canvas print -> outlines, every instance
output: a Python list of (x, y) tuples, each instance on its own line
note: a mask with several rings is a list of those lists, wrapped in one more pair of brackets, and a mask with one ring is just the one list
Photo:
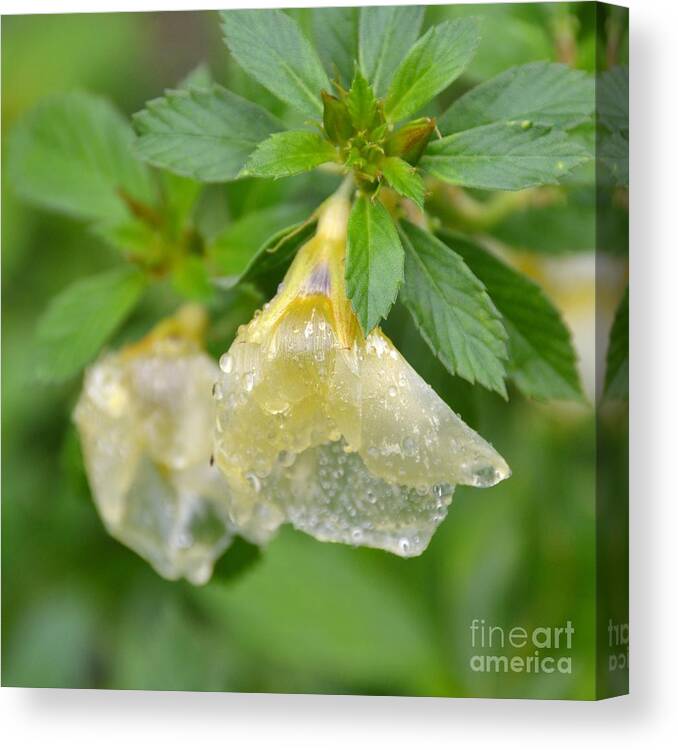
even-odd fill
[(628, 689), (628, 14), (611, 4), (573, 3), (293, 8), (189, 12), (15, 16), (2, 18), (2, 681), (5, 686), (468, 697), (595, 699), (622, 694)]

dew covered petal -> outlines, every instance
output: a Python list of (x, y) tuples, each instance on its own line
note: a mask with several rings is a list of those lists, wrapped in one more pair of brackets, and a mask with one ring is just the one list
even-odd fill
[(510, 474), (507, 464), (490, 445), (466, 425), (419, 376), (378, 328), (364, 338), (346, 296), (343, 276), (345, 243), (340, 220), (328, 222), (330, 229), (325, 237), (322, 218), (317, 233), (298, 253), (277, 294), (249, 324), (241, 328), (235, 341), (221, 361), (221, 372), (217, 387), (217, 427), (215, 435), (215, 460), (229, 482), (250, 534), (255, 533), (257, 521), (247, 507), (266, 507), (269, 517), (283, 519), (320, 540), (378, 547), (405, 557), (421, 553), (446, 514), (456, 483), (490, 487)]
[(153, 341), (143, 352), (125, 351), (104, 356), (87, 371), (82, 392), (73, 415), (80, 435), (88, 478), (98, 510), (110, 534), (146, 559), (163, 576), (170, 579), (184, 577), (196, 584), (205, 583), (210, 577), (214, 561), (230, 544), (233, 534), (228, 505), (229, 489), (222, 475), (210, 462), (215, 407), (210, 392), (217, 370), (216, 365), (204, 354), (176, 341)]
[(368, 338), (360, 358), (360, 453), (368, 468), (383, 479), (415, 487), (464, 484), (479, 487), (490, 487), (511, 475), (507, 464), (491, 445), (465, 424), (406, 361), (389, 340), (378, 328)]

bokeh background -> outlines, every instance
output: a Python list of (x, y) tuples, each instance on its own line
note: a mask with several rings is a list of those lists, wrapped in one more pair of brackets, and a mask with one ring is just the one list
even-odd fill
[[(52, 296), (74, 279), (115, 264), (115, 253), (77, 222), (32, 208), (17, 197), (2, 170), (2, 678), (4, 685), (180, 690), (210, 690), (574, 698), (592, 698), (595, 669), (596, 539), (596, 424), (592, 405), (532, 403), (512, 389), (509, 402), (448, 375), (421, 343), (405, 311), (396, 306), (386, 327), (408, 359), (450, 404), (509, 460), (514, 477), (489, 490), (458, 488), (448, 516), (423, 557), (404, 561), (383, 552), (321, 543), (287, 528), (263, 551), (239, 541), (221, 559), (212, 581), (203, 588), (164, 581), (141, 559), (105, 534), (91, 499), (70, 417), (80, 383), (46, 386), (35, 379), (35, 322)], [(81, 88), (108, 96), (123, 113), (131, 114), (204, 62), (217, 80), (276, 109), (276, 102), (232, 64), (221, 41), (216, 12), (4, 17), (2, 21), (2, 149), (15, 121), (46, 95)], [(468, 73), (455, 85), (458, 92), (515, 64), (544, 59), (557, 60), (594, 72), (597, 38), (614, 30), (614, 59), (624, 58), (628, 38), (612, 14), (602, 32), (592, 3), (428, 8), (426, 24), (466, 12), (484, 17), (484, 41)], [(578, 334), (584, 378), (592, 395), (594, 370), (590, 340), (595, 334), (592, 202), (581, 202), (580, 188), (590, 190), (592, 174), (576, 174), (558, 215), (512, 217), (498, 233), (516, 250), (516, 262), (542, 280)], [(507, 628), (575, 624), (573, 675), (477, 674), (469, 670), (471, 621), (476, 618)], [(300, 178), (291, 188), (282, 181), (265, 190), (254, 181), (209, 190), (205, 200), (206, 221), (235, 221), (253, 207), (274, 204), (279, 191), (294, 190), (300, 202), (315, 207), (330, 188), (321, 179)], [(158, 288), (119, 334), (119, 341), (137, 337), (177, 303), (170, 289)], [(227, 324), (232, 328), (247, 320), (259, 299), (236, 299)], [(308, 13), (292, 11), (310, 32)], [(610, 293), (609, 318), (621, 292)]]

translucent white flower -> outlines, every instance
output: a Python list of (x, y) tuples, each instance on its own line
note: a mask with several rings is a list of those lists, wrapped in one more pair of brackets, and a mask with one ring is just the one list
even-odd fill
[(231, 486), (231, 510), (235, 525), (264, 541), (285, 520), (322, 541), (342, 542), (381, 548), (402, 556), (420, 555), (446, 514), (456, 484), (489, 487), (510, 475), (508, 465), (490, 445), (466, 425), (418, 375), (378, 327), (364, 338), (344, 289), (344, 262), (349, 201), (337, 194), (320, 211), (317, 234), (299, 251), (275, 297), (247, 326), (243, 326), (231, 348), (220, 360), (221, 374), (214, 391), (218, 406), (214, 459)]
[(170, 580), (185, 577), (197, 585), (209, 579), (214, 561), (230, 543), (233, 534), (228, 513), (228, 486), (222, 474), (210, 464), (215, 407), (210, 391), (219, 373), (216, 364), (201, 350), (198, 342), (205, 318), (198, 308), (184, 307), (176, 317), (164, 322), (142, 341), (119, 352), (102, 356), (86, 373), (83, 390), (73, 416), (80, 434), (88, 477), (99, 512), (110, 534), (148, 560), (159, 573)]

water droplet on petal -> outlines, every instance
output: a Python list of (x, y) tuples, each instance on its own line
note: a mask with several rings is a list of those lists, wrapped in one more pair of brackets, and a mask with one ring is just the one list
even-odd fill
[(219, 365), (221, 370), (226, 374), (232, 373), (233, 367), (233, 358), (230, 354), (226, 353), (221, 356), (219, 361)]

